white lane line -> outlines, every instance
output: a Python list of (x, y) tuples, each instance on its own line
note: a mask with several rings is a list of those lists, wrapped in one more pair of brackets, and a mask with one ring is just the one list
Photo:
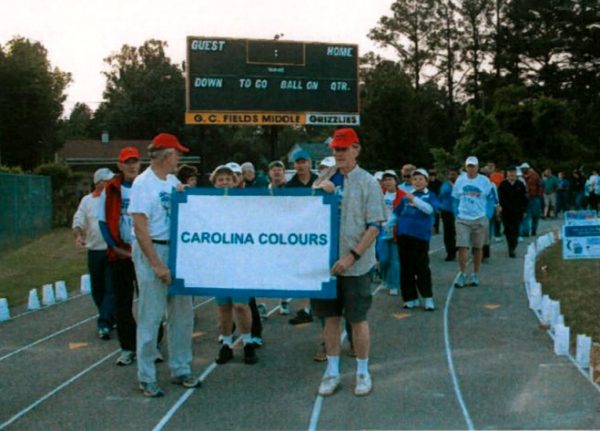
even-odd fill
[(29, 406), (19, 412), (8, 420), (0, 424), (0, 431), (10, 425), (48, 399), (86, 374), (120, 352), (119, 348), (104, 357), (92, 365), (77, 374), (52, 390), (45, 395), (29, 405)]
[(316, 431), (317, 429), (318, 422), (323, 403), (324, 397), (320, 395), (317, 395), (313, 408), (308, 429), (308, 431)]
[[(317, 431), (318, 422), (323, 405), (324, 397), (317, 394), (313, 407), (309, 424), (308, 431)], [(433, 250), (430, 250), (428, 254), (431, 255), (445, 249), (445, 247), (441, 247)], [(377, 295), (378, 292), (383, 289), (383, 284), (379, 284), (373, 293), (373, 296)], [(346, 335), (345, 331), (343, 332), (341, 342), (343, 343), (344, 339)]]
[(12, 352), (0, 357), (0, 362), (13, 356), (23, 351), (31, 348), (41, 343), (49, 340), (81, 325), (95, 319), (99, 315), (97, 314), (95, 315), (83, 320), (72, 325), (62, 329), (47, 336), (37, 340)]
[(51, 305), (43, 306), (36, 310), (29, 310), (13, 316), (9, 319), (6, 322), (18, 319), (18, 318), (32, 314), (41, 311), (49, 309), (55, 306), (63, 304), (75, 299), (81, 298), (90, 295), (88, 294), (80, 294), (82, 293), (70, 296), (66, 299), (62, 301), (58, 301)]
[[(444, 309), (444, 334), (445, 350), (449, 369), (453, 385), (454, 391), (460, 406), (468, 429), (473, 430), (475, 429), (461, 391), (452, 356), (452, 350), (449, 333), (449, 321), (448, 316), (450, 303), (455, 289), (454, 284), (458, 275), (458, 273), (455, 277), (449, 290)], [(502, 242), (495, 242), (490, 244), (490, 248), (497, 244), (501, 246)], [(468, 266), (471, 260), (471, 258), (467, 263)]]
[(444, 338), (446, 355), (451, 378), (453, 383), (454, 391), (462, 411), (468, 430), (473, 430), (475, 429), (471, 418), (463, 398), (453, 361), (450, 340), (448, 318), (449, 307), (454, 291), (454, 280), (450, 289), (446, 301), (444, 309)]
[[(66, 332), (88, 322), (97, 318), (99, 314), (95, 314), (95, 315), (80, 321), (74, 324), (55, 332), (50, 334), (31, 343), (27, 345), (17, 349), (3, 356), (0, 356), (0, 362), (9, 358), (21, 352), (29, 349), (39, 344), (49, 340)], [(206, 300), (201, 303), (194, 305), (194, 310), (214, 300), (214, 297)], [(136, 303), (137, 299), (133, 302)]]
[[(153, 431), (161, 431), (183, 405), (198, 388), (190, 388), (185, 392), (160, 420), (158, 424), (153, 429)], [(202, 382), (219, 366), (213, 361), (206, 369), (198, 379)], [(270, 311), (269, 312), (266, 317), (270, 317), (274, 313), (280, 309), (281, 305), (279, 304)], [(242, 341), (242, 337), (238, 337), (233, 344), (233, 346)], [(286, 302), (291, 302), (294, 298), (287, 298)]]
[[(79, 373), (55, 388), (42, 397), (37, 400), (21, 411), (0, 425), (0, 430), (1, 430), (8, 426), (32, 410), (55, 394), (97, 367), (121, 351), (120, 347), (104, 357), (89, 367), (80, 372)], [(215, 298), (211, 298), (200, 303), (194, 306), (195, 309), (211, 302)]]

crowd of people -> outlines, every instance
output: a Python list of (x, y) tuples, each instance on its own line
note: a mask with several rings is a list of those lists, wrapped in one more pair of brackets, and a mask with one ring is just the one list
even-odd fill
[[(555, 177), (549, 168), (540, 175), (527, 163), (500, 170), (490, 163), (481, 167), (477, 157), (469, 156), (461, 168), (449, 168), (441, 181), (436, 171), (405, 164), (398, 175), (392, 168), (371, 174), (357, 164), (362, 148), (357, 133), (349, 127), (336, 130), (329, 144), (333, 155), (320, 161), (317, 172), (313, 172), (311, 154), (303, 150), (293, 153), (294, 175), (287, 181), (285, 165), (280, 159), (269, 163), (266, 177), (257, 171), (251, 162), (230, 162), (216, 167), (208, 178), (214, 188), (313, 188), (337, 195), (340, 199), (339, 254), (330, 271), (337, 278), (337, 296), (332, 299), (303, 299), (289, 323), (295, 325), (319, 321), (323, 329), (323, 343), (313, 360), (327, 362), (327, 367), (319, 388), (319, 395), (332, 395), (340, 386), (340, 363), (342, 316), (356, 363), (355, 395), (360, 396), (371, 393), (373, 384), (369, 369), (370, 333), (367, 316), (372, 303), (371, 284), (374, 273), (392, 296), (401, 295), (404, 309), (421, 308), (430, 313), (436, 309), (429, 260), (429, 244), (432, 236), (442, 232), (447, 261), (458, 261), (459, 272), (453, 285), (457, 288), (480, 285), (480, 263), (490, 257), (490, 241), (505, 233), (508, 257), (515, 258), (520, 237), (536, 235), (540, 218), (553, 217), (568, 209), (596, 208), (600, 202), (600, 179), (596, 170), (587, 178), (577, 168), (568, 179), (561, 171)], [(199, 185), (198, 170), (190, 165), (178, 166), (181, 155), (188, 151), (175, 136), (161, 132), (148, 147), (151, 165), (141, 173), (141, 154), (136, 147), (124, 147), (117, 156), (118, 175), (103, 167), (94, 173), (94, 191), (83, 198), (72, 222), (77, 246), (87, 247), (93, 299), (99, 311), (97, 329), (100, 339), (109, 339), (115, 327), (122, 352), (115, 363), (121, 367), (137, 363), (137, 377), (144, 396), (157, 397), (164, 393), (157, 383), (156, 362), (163, 361), (160, 349), (164, 326), (169, 353), (169, 366), (173, 383), (192, 388), (201, 385), (191, 370), (193, 315), (192, 297), (166, 294), (172, 275), (168, 266), (171, 193)], [(221, 344), (214, 361), (221, 366), (234, 358), (234, 331), (238, 329), (243, 346), (244, 362), (251, 365), (259, 361), (256, 350), (263, 344), (261, 319), (266, 313), (265, 304), (241, 293), (237, 296), (216, 297)], [(282, 298), (278, 307), (281, 315), (291, 314), (290, 303)], [(139, 297), (136, 319), (132, 311), (135, 294)], [(472, 254), (472, 271), (468, 270), (469, 249)]]

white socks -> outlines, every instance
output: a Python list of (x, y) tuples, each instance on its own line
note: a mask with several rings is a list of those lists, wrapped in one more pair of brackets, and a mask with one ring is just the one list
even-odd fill
[(339, 371), (339, 363), (340, 357), (338, 356), (329, 356), (328, 354), (327, 359), (327, 363), (328, 361), (327, 368), (325, 374), (329, 376), (339, 376), (340, 372)]

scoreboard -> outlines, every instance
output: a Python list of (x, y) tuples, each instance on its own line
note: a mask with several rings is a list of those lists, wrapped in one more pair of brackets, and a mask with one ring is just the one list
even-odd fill
[(358, 46), (350, 44), (208, 37), (187, 37), (186, 89), (186, 124), (243, 125), (359, 125)]

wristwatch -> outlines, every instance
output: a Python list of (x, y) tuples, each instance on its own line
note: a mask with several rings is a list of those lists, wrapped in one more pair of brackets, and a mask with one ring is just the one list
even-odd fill
[(352, 250), (351, 248), (350, 253), (354, 258), (357, 262), (360, 258), (362, 256), (358, 253), (353, 249)]

